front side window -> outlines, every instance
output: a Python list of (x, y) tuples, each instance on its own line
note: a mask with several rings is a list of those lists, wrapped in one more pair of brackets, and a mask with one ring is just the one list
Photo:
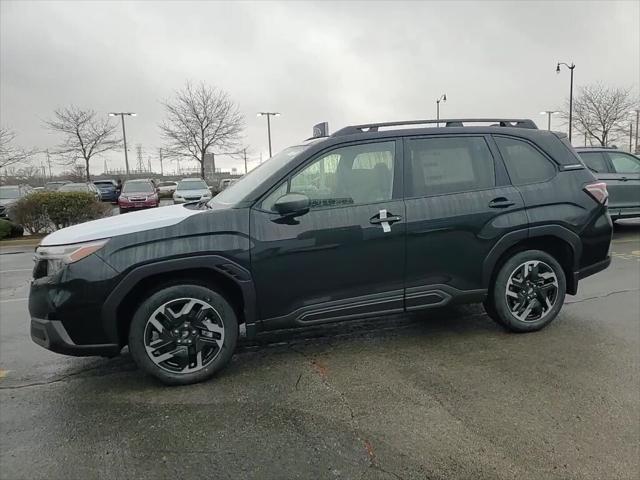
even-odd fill
[(616, 173), (636, 174), (640, 174), (640, 159), (631, 155), (625, 153), (617, 152), (607, 152), (610, 158)]
[(596, 173), (603, 173), (608, 171), (607, 163), (603, 153), (599, 152), (580, 152), (579, 155), (587, 167)]
[(555, 175), (556, 169), (544, 155), (527, 142), (513, 138), (496, 136), (495, 140), (499, 148), (506, 165), (512, 184), (517, 185), (523, 185), (533, 183), (542, 182), (551, 178)]
[(408, 161), (410, 162), (410, 177), (406, 183), (408, 190), (408, 196), (427, 196), (448, 194), (490, 188), (495, 186), (495, 173), (493, 157), (483, 137), (449, 137), (447, 138), (436, 138), (414, 139), (409, 141)]
[(392, 199), (393, 190), (395, 141), (366, 144), (338, 148), (319, 157), (282, 184), (263, 201), (262, 208), (271, 211), (276, 200), (288, 192), (305, 194), (309, 197), (311, 208), (323, 208), (347, 205), (369, 204)]

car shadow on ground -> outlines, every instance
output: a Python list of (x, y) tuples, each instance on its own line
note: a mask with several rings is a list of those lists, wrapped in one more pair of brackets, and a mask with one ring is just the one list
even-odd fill
[[(392, 315), (318, 325), (263, 333), (252, 339), (240, 338), (234, 358), (229, 366), (216, 376), (241, 375), (246, 372), (259, 370), (265, 359), (272, 355), (277, 356), (288, 352), (297, 354), (306, 349), (316, 352), (336, 348), (345, 348), (365, 342), (394, 342), (399, 337), (410, 337), (436, 343), (441, 339), (452, 337), (465, 337), (488, 334), (507, 335), (505, 331), (494, 323), (484, 312), (483, 307), (479, 304), (449, 306), (416, 313)], [(119, 356), (109, 359), (98, 360), (89, 368), (69, 375), (75, 377), (100, 377), (130, 373), (136, 377), (132, 388), (144, 388), (163, 387), (162, 383), (138, 370), (126, 347)]]

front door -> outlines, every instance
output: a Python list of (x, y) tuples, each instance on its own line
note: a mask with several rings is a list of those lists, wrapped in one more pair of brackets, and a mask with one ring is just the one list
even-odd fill
[[(273, 189), (251, 212), (252, 268), (256, 288), (259, 315), (265, 329), (358, 317), (378, 312), (399, 312), (403, 310), (405, 209), (402, 197), (402, 166), (395, 139), (376, 142), (352, 144), (331, 149), (317, 155)], [(272, 208), (275, 201), (283, 195), (292, 192), (305, 194), (311, 199), (310, 211), (292, 221), (284, 221)]]

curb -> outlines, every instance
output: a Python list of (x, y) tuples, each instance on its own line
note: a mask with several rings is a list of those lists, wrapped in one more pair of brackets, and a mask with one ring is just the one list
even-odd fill
[(36, 239), (20, 239), (6, 240), (0, 241), (0, 248), (4, 247), (27, 246), (31, 246), (35, 247), (41, 242), (42, 238)]

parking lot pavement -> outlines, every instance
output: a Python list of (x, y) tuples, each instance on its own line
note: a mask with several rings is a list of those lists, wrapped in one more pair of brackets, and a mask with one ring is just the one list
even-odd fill
[(637, 479), (640, 474), (640, 222), (617, 227), (612, 246), (612, 267), (581, 282), (579, 295), (569, 298), (558, 319), (545, 330), (530, 334), (509, 334), (494, 325), (476, 305), (269, 335), (251, 343), (243, 342), (231, 365), (214, 380), (193, 386), (168, 388), (141, 374), (126, 353), (115, 359), (61, 357), (42, 349), (29, 341), (26, 302), (32, 252), (17, 247), (0, 251), (0, 477), (10, 479), (176, 478), (257, 479), (271, 478), (446, 479)]

